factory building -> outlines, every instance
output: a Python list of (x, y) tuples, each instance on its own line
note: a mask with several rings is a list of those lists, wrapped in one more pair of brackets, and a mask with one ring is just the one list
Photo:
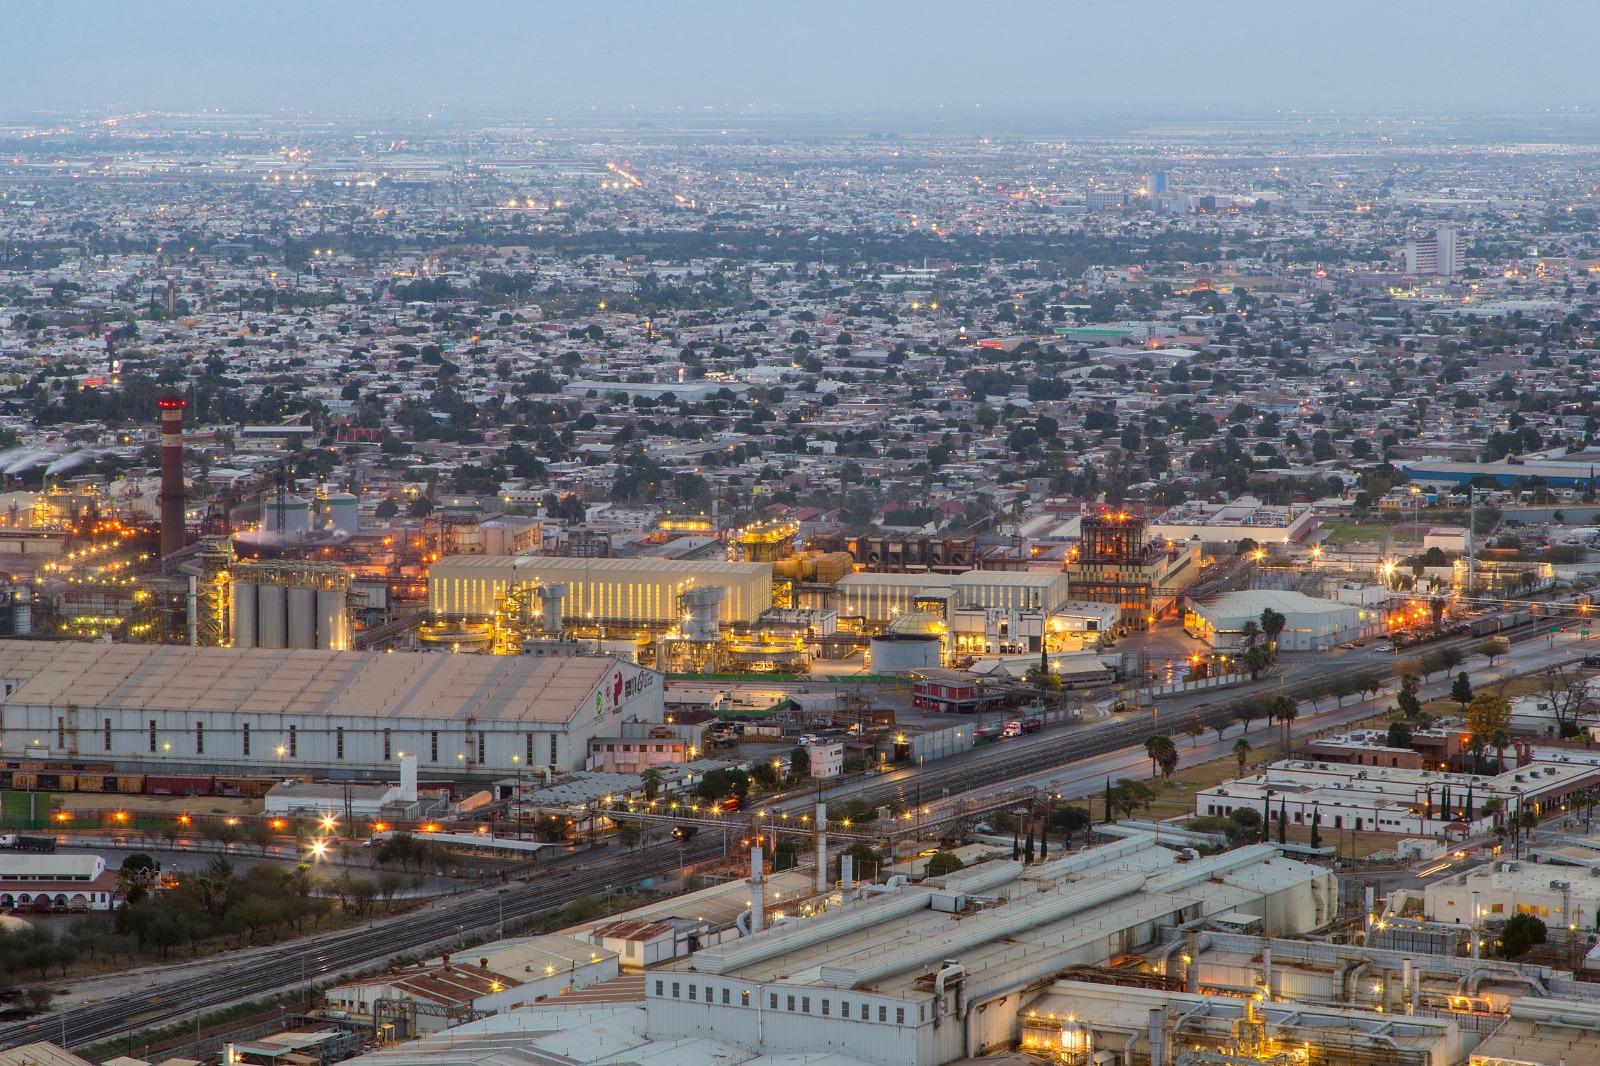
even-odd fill
[(1144, 518), (1124, 513), (1097, 513), (1081, 518), (1079, 547), (1064, 567), (1075, 599), (1119, 605), (1121, 627), (1139, 631), (1154, 625), (1157, 618), (1173, 608), (1183, 590), (1195, 581), (1201, 569), (1200, 543), (1196, 541), (1162, 541), (1151, 538)]
[(425, 774), (502, 775), (524, 768), (583, 769), (592, 737), (617, 734), (623, 722), (663, 722), (663, 686), (657, 673), (608, 656), (531, 657), (245, 649), (117, 644), (48, 643), (0, 640), (0, 722), (0, 749), (6, 756), (41, 760), (94, 758), (124, 768), (217, 772), (393, 774), (402, 753), (415, 753)]
[(1284, 616), (1285, 626), (1276, 639), (1278, 649), (1288, 651), (1327, 651), (1341, 643), (1383, 632), (1387, 628), (1382, 604), (1371, 607), (1311, 597), (1299, 592), (1279, 590), (1250, 590), (1219, 594), (1194, 604), (1185, 612), (1184, 627), (1188, 634), (1218, 649), (1231, 650), (1241, 647), (1245, 623), (1259, 623), (1264, 611), (1270, 609)]
[(503, 557), (477, 555), (444, 557), (432, 565), (429, 572), (429, 612), (435, 619), (476, 620), (492, 619), (509, 589), (563, 583), (567, 588), (562, 617), (570, 623), (613, 625), (621, 629), (669, 629), (682, 620), (681, 596), (691, 588), (719, 586), (726, 590), (719, 607), (720, 624), (751, 624), (772, 605), (772, 565), (768, 563), (675, 560), (651, 558), (580, 558), (545, 556)]
[(1239, 809), (1256, 810), (1272, 826), (1282, 819), (1291, 825), (1309, 826), (1315, 819), (1325, 833), (1351, 830), (1417, 836), (1464, 838), (1491, 831), (1495, 818), (1484, 811), (1484, 804), (1495, 798), (1503, 811), (1532, 811), (1544, 816), (1561, 807), (1571, 796), (1600, 783), (1600, 765), (1580, 761), (1536, 762), (1489, 777), (1400, 767), (1285, 760), (1268, 765), (1255, 775), (1226, 781), (1195, 793), (1196, 816), (1227, 816)]

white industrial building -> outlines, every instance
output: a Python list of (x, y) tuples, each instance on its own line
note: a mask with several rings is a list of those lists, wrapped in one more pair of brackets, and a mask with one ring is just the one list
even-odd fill
[(1235, 546), (1247, 538), (1262, 546), (1291, 544), (1302, 541), (1317, 529), (1318, 519), (1310, 503), (1279, 506), (1268, 505), (1251, 496), (1242, 496), (1227, 503), (1219, 504), (1191, 501), (1172, 508), (1152, 521), (1148, 530), (1152, 537), (1177, 542), (1197, 538), (1203, 543)]
[(1527, 914), (1540, 918), (1549, 928), (1558, 929), (1573, 925), (1582, 930), (1593, 930), (1600, 915), (1600, 877), (1593, 868), (1517, 861), (1498, 861), (1430, 883), (1423, 890), (1425, 915), (1433, 921), (1473, 926), (1474, 904), (1477, 906), (1477, 924), (1498, 923), (1516, 914)]
[(615, 735), (623, 722), (663, 722), (663, 688), (659, 673), (607, 656), (538, 657), (208, 648), (202, 647), (0, 641), (1, 749), (9, 757), (68, 760), (89, 758), (148, 771), (305, 773), (343, 771), (396, 774), (401, 753), (415, 753), (424, 773), (503, 776), (538, 767), (582, 770), (594, 735)]
[[(532, 1062), (553, 1054), (572, 1064), (668, 1061), (700, 1066), (732, 1061), (759, 1066), (803, 1062), (811, 1066), (933, 1066), (1012, 1047), (1022, 1039), (1029, 1009), (1060, 971), (1160, 943), (1162, 930), (1206, 917), (1246, 913), (1268, 935), (1304, 934), (1333, 919), (1339, 900), (1331, 872), (1282, 857), (1273, 847), (1253, 846), (1209, 858), (1188, 860), (1143, 834), (1037, 865), (995, 860), (913, 886), (898, 877), (883, 885), (842, 887), (750, 908), (739, 921), (747, 936), (709, 936), (700, 949), (645, 970), (644, 999), (584, 997), (459, 1026), (446, 1035), (381, 1050), (354, 1061), (366, 1066)], [(656, 905), (683, 913), (684, 899)], [(775, 884), (764, 879), (751, 897)], [(700, 922), (713, 932), (723, 923)]]
[(1227, 816), (1239, 809), (1257, 811), (1272, 826), (1282, 817), (1288, 824), (1307, 826), (1318, 816), (1324, 834), (1350, 830), (1417, 836), (1463, 838), (1492, 830), (1494, 818), (1483, 813), (1483, 804), (1497, 798), (1505, 811), (1527, 810), (1546, 815), (1561, 806), (1570, 796), (1600, 782), (1600, 766), (1581, 761), (1537, 762), (1490, 777), (1395, 767), (1285, 760), (1270, 764), (1254, 775), (1223, 782), (1195, 793), (1195, 813), (1199, 816)]
[(718, 608), (720, 624), (752, 623), (772, 605), (772, 563), (677, 560), (654, 558), (583, 558), (579, 557), (458, 555), (442, 558), (430, 566), (428, 582), (428, 610), (434, 618), (485, 620), (496, 615), (502, 598), (515, 586), (563, 586), (560, 615), (565, 621), (629, 627), (675, 626), (684, 614), (683, 594), (694, 588), (721, 587), (726, 590)]
[(1271, 609), (1283, 615), (1287, 623), (1276, 639), (1278, 648), (1284, 651), (1326, 651), (1341, 643), (1380, 632), (1385, 624), (1382, 607), (1367, 607), (1311, 597), (1298, 592), (1275, 590), (1252, 590), (1223, 593), (1189, 606), (1184, 619), (1184, 631), (1217, 649), (1231, 649), (1241, 647), (1244, 623), (1254, 622), (1258, 627), (1263, 610)]

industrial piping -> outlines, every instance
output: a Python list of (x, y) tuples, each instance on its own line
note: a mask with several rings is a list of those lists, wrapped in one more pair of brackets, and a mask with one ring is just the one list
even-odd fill
[(161, 484), (158, 496), (160, 524), (159, 553), (162, 558), (169, 557), (182, 549), (185, 541), (184, 506), (183, 444), (182, 440), (184, 400), (180, 397), (165, 397), (158, 400), (160, 419)]

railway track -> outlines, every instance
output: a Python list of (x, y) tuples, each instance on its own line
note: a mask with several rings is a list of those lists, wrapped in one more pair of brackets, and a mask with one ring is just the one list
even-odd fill
[(69, 1048), (90, 1045), (141, 1030), (192, 1020), (196, 1014), (269, 994), (307, 982), (327, 981), (335, 976), (476, 933), (492, 932), (499, 923), (527, 919), (564, 906), (581, 893), (618, 889), (676, 872), (681, 862), (695, 863), (721, 854), (721, 844), (710, 840), (683, 846), (662, 846), (631, 853), (620, 853), (566, 873), (556, 873), (530, 884), (512, 885), (498, 891), (479, 890), (461, 897), (458, 905), (443, 914), (402, 917), (302, 944), (288, 944), (228, 966), (225, 980), (213, 972), (156, 984), (129, 997), (52, 1012), (0, 1027), (0, 1050), (45, 1039)]

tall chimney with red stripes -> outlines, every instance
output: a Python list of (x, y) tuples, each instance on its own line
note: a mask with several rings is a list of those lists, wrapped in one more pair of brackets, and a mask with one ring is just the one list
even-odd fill
[(160, 557), (165, 558), (181, 550), (185, 545), (184, 504), (185, 491), (183, 467), (183, 410), (187, 403), (181, 397), (163, 397), (158, 402), (161, 426), (161, 485), (158, 497), (160, 522)]

